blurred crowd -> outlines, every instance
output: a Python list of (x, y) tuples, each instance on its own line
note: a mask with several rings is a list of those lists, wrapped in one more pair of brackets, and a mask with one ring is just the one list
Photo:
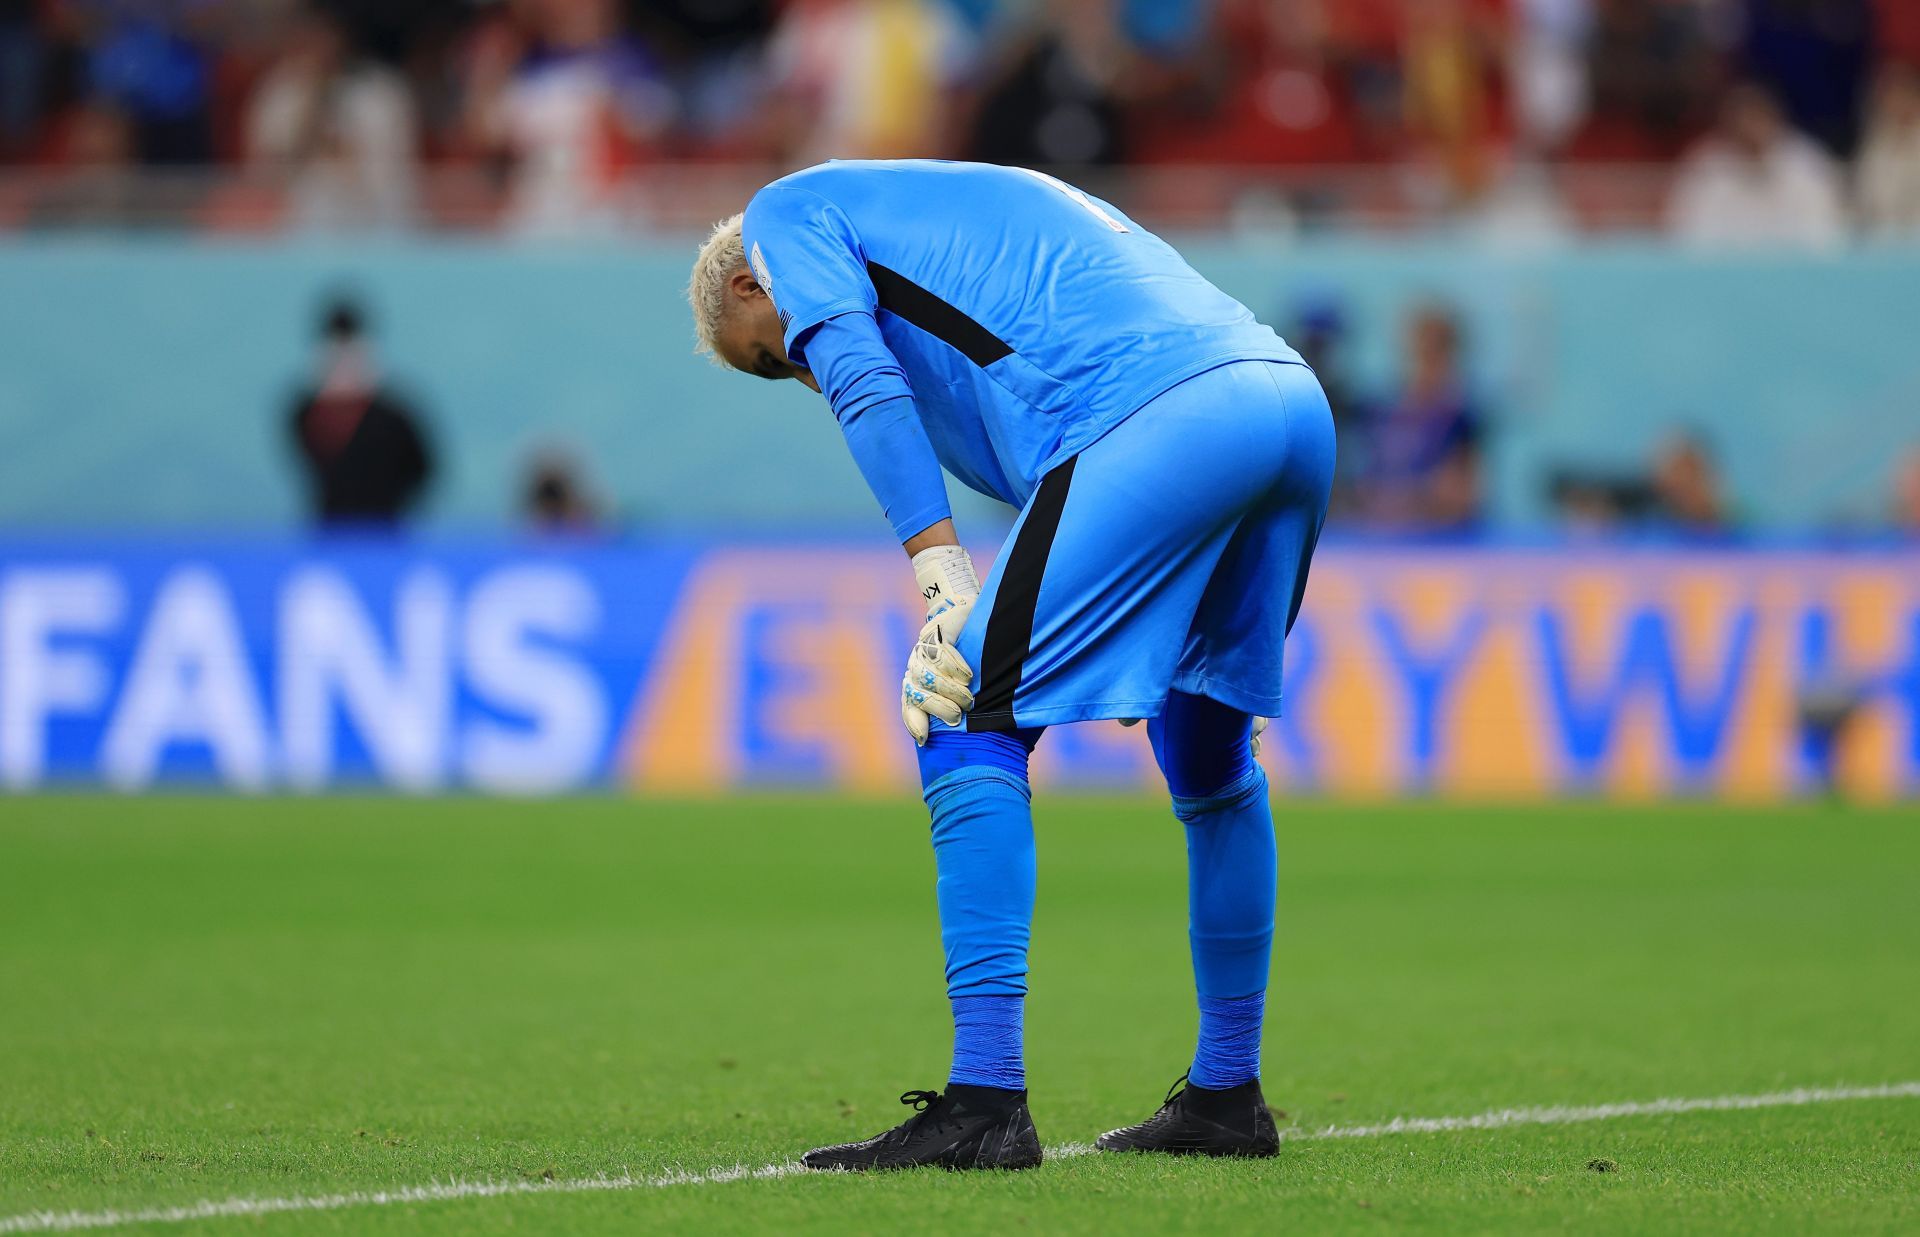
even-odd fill
[(318, 227), (400, 227), (442, 219), (445, 185), (492, 186), (507, 224), (576, 229), (617, 208), (615, 190), (668, 163), (804, 164), (828, 157), (949, 156), (1053, 167), (1386, 167), (1403, 173), (1442, 211), (1480, 209), (1532, 191), (1538, 169), (1629, 162), (1675, 168), (1664, 206), (1671, 229), (1691, 241), (1829, 243), (1853, 231), (1920, 234), (1920, 4), (1912, 0), (0, 0), (0, 159), (70, 181), (53, 212), (115, 218), (115, 172), (212, 164), (258, 172), (284, 195), (291, 222)]
[[(1487, 456), (1501, 423), (1500, 409), (1490, 405), (1458, 310), (1439, 299), (1418, 299), (1404, 311), (1394, 375), (1383, 388), (1357, 380), (1348, 357), (1354, 328), (1336, 297), (1313, 295), (1297, 306), (1287, 336), (1316, 370), (1334, 413), (1340, 447), (1328, 518), (1335, 529), (1471, 537), (1497, 528), (1489, 510)], [(1542, 492), (1554, 528), (1575, 538), (1637, 536), (1714, 541), (1752, 533), (1753, 522), (1732, 497), (1710, 434), (1698, 427), (1675, 423), (1636, 465), (1598, 468), (1579, 462), (1548, 470)], [(1896, 462), (1886, 491), (1851, 509), (1831, 513), (1824, 532), (1920, 538), (1920, 439)]]

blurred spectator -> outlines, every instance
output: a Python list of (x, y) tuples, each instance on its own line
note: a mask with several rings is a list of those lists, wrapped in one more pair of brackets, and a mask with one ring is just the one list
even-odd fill
[(499, 16), (477, 32), (468, 67), (468, 128), (481, 149), (508, 160), (514, 170), (509, 225), (527, 232), (560, 232), (609, 227), (618, 222), (614, 199), (621, 171), (645, 158), (664, 137), (674, 106), (659, 64), (622, 29), (613, 0), (521, 0), (514, 10), (523, 25)]
[(1502, 102), (1498, 95), (1498, 79), (1505, 32), (1503, 10), (1491, 0), (1426, 0), (1407, 6), (1407, 27), (1403, 49), (1405, 106), (1409, 134), (1440, 169), (1452, 202), (1470, 202), (1479, 198), (1491, 184), (1495, 147), (1500, 135)]
[(1651, 473), (1655, 519), (1673, 530), (1697, 534), (1725, 532), (1730, 526), (1718, 471), (1706, 442), (1696, 434), (1680, 433), (1669, 437), (1656, 452)]
[(1362, 510), (1369, 522), (1384, 526), (1464, 530), (1476, 524), (1482, 515), (1482, 415), (1471, 399), (1461, 360), (1461, 328), (1451, 309), (1431, 303), (1416, 307), (1405, 326), (1406, 368), (1402, 392), (1371, 421), (1364, 448), (1367, 454)]
[(1316, 9), (1325, 28), (1326, 54), (1340, 84), (1341, 93), (1351, 98), (1362, 151), (1375, 158), (1399, 154), (1404, 146), (1406, 113), (1402, 80), (1407, 5), (1401, 0), (1300, 0)]
[(1817, 144), (1789, 127), (1773, 99), (1757, 86), (1742, 83), (1728, 94), (1717, 133), (1690, 156), (1675, 182), (1669, 224), (1677, 238), (1697, 245), (1730, 247), (1780, 245), (1815, 248), (1832, 246), (1844, 238), (1845, 222), (1841, 180), (1837, 169)]
[(1652, 475), (1641, 470), (1628, 473), (1579, 465), (1556, 471), (1548, 481), (1548, 496), (1557, 515), (1571, 526), (1587, 532), (1601, 532), (1629, 524), (1661, 521), (1661, 495)]
[(1145, 54), (1157, 58), (1176, 58), (1192, 50), (1204, 36), (1215, 0), (1118, 0), (1118, 18), (1123, 34), (1132, 45)]
[(77, 18), (90, 37), (89, 77), (94, 94), (118, 107), (130, 122), (137, 157), (144, 163), (169, 165), (209, 163), (214, 155), (211, 107), (214, 55), (202, 36), (218, 12), (215, 0), (93, 0), (74, 4)]
[(1322, 0), (1223, 0), (1208, 44), (1183, 63), (1169, 62), (1163, 88), (1133, 102), (1126, 119), (1131, 154), (1144, 162), (1215, 164), (1329, 164), (1355, 161), (1361, 153), (1357, 108)]
[(1876, 236), (1920, 239), (1920, 71), (1907, 64), (1888, 65), (1878, 84), (1859, 163), (1859, 206), (1863, 225)]
[(286, 49), (257, 88), (250, 103), (246, 126), (248, 158), (289, 177), (294, 223), (307, 228), (398, 228), (410, 221), (413, 205), (413, 169), (416, 156), (415, 120), (411, 98), (401, 76), (349, 48), (346, 34), (335, 17), (314, 7), (299, 18)]
[(1920, 538), (1920, 446), (1909, 451), (1897, 465), (1893, 483), (1892, 521), (1896, 529), (1910, 536)]
[(1575, 220), (1569, 213), (1547, 163), (1533, 158), (1515, 158), (1505, 163), (1467, 221), (1468, 227), (1461, 233), (1488, 247), (1517, 248), (1547, 248), (1565, 241), (1574, 230)]
[(1652, 482), (1643, 476), (1624, 476), (1583, 468), (1558, 470), (1549, 480), (1549, 498), (1557, 517), (1571, 533), (1591, 535), (1616, 531), (1622, 526), (1644, 520), (1657, 504)]
[(91, 228), (134, 227), (142, 223), (143, 200), (134, 174), (134, 133), (126, 117), (116, 108), (102, 103), (78, 108), (70, 117), (65, 134), (63, 167), (50, 188), (35, 204), (32, 220), (38, 226)]
[(939, 0), (796, 0), (788, 7), (768, 53), (768, 74), (777, 102), (773, 112), (788, 122), (776, 141), (791, 162), (804, 165), (827, 159), (925, 157), (941, 153), (947, 145), (947, 99), (969, 55), (964, 29)]
[(229, 0), (229, 11), (234, 16), (251, 11), (281, 27), (304, 4), (318, 7), (336, 18), (349, 46), (362, 56), (393, 66), (402, 66), (444, 55), (449, 48), (449, 36), (465, 23), (475, 19), (475, 13), (515, 0), (247, 0), (236, 6)]
[[(1863, 133), (1861, 76), (1870, 64), (1920, 56), (1919, 0), (0, 0), (0, 160), (58, 161), (102, 141), (108, 112), (119, 115), (136, 162), (169, 164), (245, 160), (285, 173), (296, 225), (389, 228), (420, 215), (450, 225), (489, 221), (536, 233), (618, 228), (632, 211), (669, 228), (738, 193), (730, 171), (686, 176), (656, 194), (649, 170), (663, 161), (794, 165), (829, 157), (958, 156), (1067, 169), (1140, 163), (1300, 168), (1290, 174), (1120, 177), (1112, 190), (1146, 218), (1185, 224), (1408, 223), (1464, 212), (1470, 235), (1549, 241), (1580, 227), (1646, 227), (1670, 178), (1659, 169), (1593, 176), (1596, 163), (1672, 161), (1712, 128), (1666, 203), (1675, 233), (1711, 243), (1826, 244), (1843, 229), (1832, 172), (1814, 150), (1854, 151)], [(257, 179), (120, 178), (152, 219), (240, 227), (271, 216), (278, 201)], [(1904, 200), (1903, 92), (1896, 83), (1877, 94), (1859, 192), (1879, 228), (1882, 199)], [(1780, 102), (1738, 88), (1713, 129), (1729, 66), (1739, 66)], [(40, 197), (44, 183), (21, 177), (12, 200)], [(45, 217), (37, 203), (7, 210), (8, 219)]]
[(1815, 786), (1825, 795), (1838, 796), (1843, 790), (1840, 777), (1844, 762), (1843, 757), (1871, 694), (1868, 684), (1843, 674), (1828, 672), (1803, 683), (1798, 690), (1795, 700), (1802, 758)]
[(592, 530), (602, 522), (601, 506), (583, 480), (577, 463), (565, 455), (549, 452), (535, 457), (528, 472), (523, 504), (526, 520), (538, 531), (550, 533), (574, 533)]
[(1660, 443), (1645, 473), (1621, 474), (1581, 466), (1557, 470), (1549, 480), (1549, 497), (1558, 518), (1573, 532), (1600, 533), (1637, 525), (1663, 531), (1699, 535), (1725, 533), (1731, 526), (1715, 461), (1704, 438), (1693, 432), (1675, 432)]
[(405, 399), (382, 383), (369, 341), (365, 339), (363, 311), (356, 301), (343, 297), (330, 303), (323, 313), (316, 383), (295, 400), (292, 422), (293, 436), (308, 473), (315, 518), (322, 524), (394, 524), (417, 502), (432, 472), (432, 458), (416, 412)]
[(1717, 54), (1709, 24), (1709, 6), (1670, 0), (1611, 0), (1599, 6), (1589, 44), (1591, 99), (1590, 118), (1575, 147), (1590, 157), (1612, 159), (1666, 158), (1676, 154), (1711, 114)]
[(1580, 127), (1591, 101), (1586, 50), (1594, 19), (1593, 0), (1516, 0), (1517, 26), (1508, 49), (1508, 66), (1518, 135), (1529, 151), (1542, 153), (1558, 151)]
[(26, 149), (33, 141), (39, 119), (42, 67), (47, 49), (37, 21), (38, 0), (0, 0), (0, 158), (6, 158)]
[(1853, 153), (1859, 134), (1860, 111), (1872, 63), (1873, 0), (1744, 0), (1742, 53), (1746, 71), (1781, 104), (1791, 124), (1821, 142), (1832, 153), (1845, 158)]
[(1908, 63), (1920, 63), (1920, 7), (1911, 0), (1875, 0), (1875, 39), (1877, 50), (1884, 59), (1902, 61)]
[(1558, 473), (1549, 479), (1548, 496), (1556, 519), (1567, 531), (1576, 535), (1595, 535), (1611, 532), (1621, 523), (1622, 512), (1606, 486), (1595, 479), (1572, 473)]
[(1123, 112), (1128, 77), (1135, 71), (1134, 52), (1126, 44), (1111, 0), (1046, 0), (1045, 16), (1024, 40), (1009, 49), (999, 72), (985, 85), (971, 136), (969, 157), (987, 162), (1044, 167), (1104, 165), (1120, 162), (1127, 154)]
[(685, 145), (702, 152), (747, 153), (750, 133), (765, 114), (763, 48), (776, 26), (776, 0), (653, 0), (641, 7), (639, 34), (659, 55), (678, 99), (679, 119)]

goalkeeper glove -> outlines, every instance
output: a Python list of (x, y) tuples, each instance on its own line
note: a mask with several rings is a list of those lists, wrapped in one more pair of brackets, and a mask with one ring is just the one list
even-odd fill
[(971, 558), (961, 546), (935, 546), (913, 556), (912, 562), (927, 608), (926, 619), (909, 659), (902, 690), (902, 718), (917, 745), (925, 746), (930, 732), (930, 716), (957, 727), (975, 701), (969, 687), (974, 673), (955, 648), (958, 635), (978, 599), (980, 588)]

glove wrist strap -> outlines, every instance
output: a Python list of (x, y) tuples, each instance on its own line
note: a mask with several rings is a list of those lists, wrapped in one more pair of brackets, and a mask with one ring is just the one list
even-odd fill
[(958, 545), (933, 546), (912, 556), (912, 566), (929, 615), (956, 604), (964, 604), (977, 598), (980, 588), (975, 568), (966, 550)]

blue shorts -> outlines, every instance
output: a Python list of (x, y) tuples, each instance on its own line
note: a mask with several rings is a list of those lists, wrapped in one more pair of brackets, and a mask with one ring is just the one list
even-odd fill
[(979, 603), (958, 639), (957, 649), (975, 669), (975, 706), (965, 724), (970, 731), (1002, 731), (1084, 720), (1158, 717), (1170, 690), (1205, 696), (1252, 715), (1273, 716), (1281, 709), (1283, 644), (1298, 610), (1328, 501), (1336, 451), (1331, 413), (1314, 374), (1304, 365), (1249, 360), (1222, 365), (1172, 387), (1041, 480), (988, 577)]

